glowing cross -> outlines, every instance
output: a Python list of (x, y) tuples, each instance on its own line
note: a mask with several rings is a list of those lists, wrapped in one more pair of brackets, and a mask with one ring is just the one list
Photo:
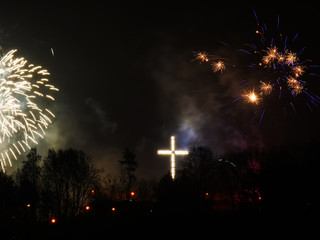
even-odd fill
[(171, 136), (171, 150), (158, 150), (158, 154), (161, 155), (171, 155), (171, 176), (174, 181), (175, 177), (175, 170), (176, 166), (175, 161), (175, 156), (178, 155), (188, 155), (188, 151), (182, 150), (176, 150), (175, 147), (175, 137), (173, 136)]

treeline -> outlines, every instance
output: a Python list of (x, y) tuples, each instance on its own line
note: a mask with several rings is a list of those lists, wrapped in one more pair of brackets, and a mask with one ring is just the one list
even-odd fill
[(319, 140), (307, 143), (297, 143), (279, 147), (261, 148), (250, 147), (244, 150), (231, 152), (221, 155), (214, 154), (209, 147), (190, 147), (189, 154), (182, 161), (180, 170), (175, 181), (170, 183), (169, 176), (160, 180), (157, 196), (157, 203), (166, 202), (162, 205), (161, 212), (165, 210), (183, 212), (187, 211), (196, 212), (209, 212), (216, 211), (268, 213), (299, 214), (312, 214), (317, 207), (316, 191), (319, 180), (318, 170), (320, 165), (320, 157)]
[(0, 210), (1, 222), (40, 222), (48, 222), (53, 219), (57, 219), (62, 220), (79, 215), (87, 204), (91, 201), (92, 195), (91, 190), (96, 188), (100, 183), (100, 172), (95, 167), (90, 159), (84, 152), (72, 149), (54, 151), (54, 149), (50, 149), (47, 155), (43, 158), (37, 153), (37, 149), (33, 147), (27, 155), (22, 167), (18, 169), (13, 175), (9, 176), (0, 171)]
[[(125, 149), (122, 154), (122, 159), (119, 160), (120, 174), (116, 174), (104, 176), (102, 169), (97, 169), (90, 157), (82, 151), (73, 149), (59, 150), (50, 149), (45, 157), (39, 155), (36, 148), (32, 148), (26, 156), (26, 160), (22, 161), (22, 166), (16, 170), (14, 174), (10, 175), (0, 172), (0, 223), (46, 223), (61, 222), (72, 219), (78, 216), (89, 215), (98, 215), (115, 214), (112, 209), (121, 202), (125, 206), (127, 202), (137, 202), (150, 203), (156, 201), (156, 195), (155, 197), (157, 181), (142, 180), (138, 180), (134, 174), (138, 164), (133, 150)], [(117, 206), (117, 215), (120, 209)]]
[(189, 148), (189, 155), (179, 161), (176, 177), (173, 182), (168, 171), (160, 180), (140, 179), (135, 176), (135, 172), (139, 165), (138, 158), (133, 150), (125, 149), (119, 162), (120, 173), (106, 176), (102, 176), (102, 171), (97, 169), (90, 158), (82, 151), (72, 149), (58, 150), (50, 149), (45, 157), (41, 157), (35, 149), (31, 149), (21, 167), (13, 175), (9, 176), (0, 171), (0, 221), (5, 223), (25, 221), (39, 223), (49, 222), (57, 218), (59, 222), (79, 216), (110, 216), (130, 214), (142, 214), (165, 215), (174, 213), (183, 214), (226, 212), (268, 212), (272, 211), (285, 212), (312, 212), (316, 205), (319, 162), (320, 152), (317, 141), (311, 144), (301, 144), (264, 149), (250, 148), (242, 151), (230, 152), (222, 156), (214, 153), (209, 147), (195, 146)]

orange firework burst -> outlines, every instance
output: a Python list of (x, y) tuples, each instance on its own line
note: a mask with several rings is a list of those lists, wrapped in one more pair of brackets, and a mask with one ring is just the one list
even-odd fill
[(270, 95), (272, 91), (272, 89), (273, 89), (271, 84), (270, 83), (266, 83), (262, 81), (259, 83), (261, 83), (260, 88), (262, 94), (265, 95)]
[(296, 80), (296, 79), (291, 77), (290, 79), (289, 77), (287, 81), (288, 87), (293, 88), (298, 84), (299, 84), (298, 80)]
[(209, 61), (208, 57), (208, 53), (204, 52), (198, 52), (194, 55), (196, 56), (195, 60), (199, 60), (199, 62), (207, 62)]
[(226, 68), (225, 63), (221, 60), (225, 58), (222, 58), (218, 56), (213, 55), (209, 56), (207, 52), (196, 52), (194, 53), (195, 57), (193, 60), (198, 60), (200, 63), (205, 62), (212, 62), (212, 68), (213, 72), (218, 72), (219, 70), (222, 74), (225, 69), (226, 71)]
[(269, 48), (267, 52), (267, 55), (263, 57), (263, 61), (265, 64), (269, 64), (269, 63), (274, 61), (277, 57), (277, 48), (275, 47), (271, 47), (273, 48)]
[(291, 90), (293, 94), (297, 95), (301, 93), (303, 89), (303, 87), (302, 83), (297, 80), (294, 78), (290, 78), (287, 80), (287, 84), (288, 86)]
[(303, 85), (300, 83), (299, 83), (295, 85), (293, 89), (292, 87), (292, 92), (296, 95), (300, 94), (301, 93), (303, 89)]
[(297, 53), (292, 52), (288, 52), (290, 53), (287, 53), (285, 57), (285, 61), (288, 66), (293, 65), (297, 62), (298, 58), (296, 54)]
[(305, 66), (294, 66), (296, 67), (292, 67), (294, 68), (292, 69), (295, 74), (296, 77), (298, 77), (302, 75), (304, 71)]
[[(299, 35), (298, 33), (292, 38), (286, 34), (280, 32), (279, 23), (279, 15), (276, 28), (267, 28), (266, 24), (260, 23), (255, 11), (254, 14), (257, 24), (256, 35), (258, 41), (244, 44), (244, 48), (238, 49), (238, 53), (245, 54), (246, 58), (242, 58), (234, 57), (230, 58), (231, 54), (221, 56), (209, 54), (206, 52), (196, 52), (194, 60), (198, 60), (200, 63), (207, 62), (211, 64), (213, 72), (218, 72), (223, 73), (228, 71), (231, 72), (234, 79), (239, 79), (241, 88), (245, 87), (245, 91), (241, 90), (238, 93), (238, 97), (232, 102), (235, 102), (241, 99), (247, 103), (254, 104), (256, 117), (260, 114), (259, 127), (263, 118), (267, 108), (271, 105), (282, 108), (284, 112), (287, 112), (289, 106), (296, 114), (295, 101), (303, 100), (311, 111), (313, 107), (318, 107), (320, 104), (320, 97), (312, 92), (308, 91), (310, 87), (308, 83), (312, 76), (320, 76), (311, 72), (314, 67), (320, 68), (320, 66), (311, 64), (312, 60), (304, 58), (305, 47), (301, 47), (295, 42)], [(226, 51), (219, 51), (219, 53), (225, 53), (229, 49), (234, 50), (226, 43), (219, 41), (226, 49)], [(222, 81), (228, 78), (221, 78)], [(232, 71), (236, 68), (236, 72)], [(228, 64), (228, 69), (225, 68)]]
[(246, 92), (241, 96), (246, 100), (246, 101), (251, 103), (258, 104), (259, 104), (260, 99), (256, 93), (255, 94), (254, 90)]
[(224, 63), (223, 62), (219, 60), (218, 62), (213, 63), (213, 71), (215, 72), (219, 71), (223, 72), (226, 68)]

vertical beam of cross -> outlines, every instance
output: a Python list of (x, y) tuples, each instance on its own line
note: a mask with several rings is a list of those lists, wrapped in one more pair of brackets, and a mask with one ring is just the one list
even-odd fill
[(188, 155), (188, 151), (184, 150), (176, 150), (175, 147), (175, 137), (173, 136), (171, 136), (171, 142), (170, 140), (171, 149), (169, 150), (158, 150), (158, 154), (161, 155), (170, 155), (171, 161), (171, 176), (174, 181), (175, 177), (175, 171), (176, 167), (175, 156), (178, 155), (182, 155), (180, 156), (187, 155)]

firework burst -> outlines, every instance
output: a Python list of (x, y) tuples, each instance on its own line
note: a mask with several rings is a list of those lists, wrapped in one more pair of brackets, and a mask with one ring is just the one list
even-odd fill
[(194, 53), (195, 57), (193, 60), (197, 60), (199, 63), (208, 62), (212, 61), (212, 68), (213, 72), (218, 72), (219, 70), (222, 74), (226, 69), (226, 66), (223, 60), (224, 60), (224, 58), (217, 56), (213, 55), (215, 56), (210, 55), (206, 52), (196, 52)]
[(279, 17), (275, 28), (269, 27), (264, 23), (260, 24), (255, 11), (254, 13), (257, 23), (257, 42), (245, 45), (249, 47), (240, 52), (247, 54), (251, 60), (248, 71), (254, 75), (247, 84), (258, 90), (257, 94), (264, 100), (259, 102), (260, 108), (262, 113), (259, 124), (260, 125), (263, 115), (270, 104), (270, 99), (274, 99), (278, 101), (272, 101), (273, 105), (277, 102), (282, 107), (285, 113), (290, 107), (296, 114), (295, 103), (298, 100), (303, 100), (312, 112), (311, 106), (318, 106), (320, 102), (318, 96), (310, 92), (306, 81), (310, 79), (312, 74), (310, 70), (311, 59), (304, 59), (305, 47), (301, 47), (297, 43), (298, 34), (292, 37), (286, 35), (279, 31)]
[[(320, 103), (320, 98), (315, 94), (309, 91), (307, 81), (313, 75), (309, 69), (315, 66), (309, 64), (313, 61), (304, 58), (305, 47), (299, 47), (297, 43), (298, 34), (292, 37), (287, 36), (279, 31), (279, 17), (275, 28), (269, 27), (264, 23), (260, 24), (255, 11), (254, 14), (258, 26), (255, 32), (257, 37), (256, 41), (244, 45), (245, 47), (236, 51), (242, 54), (243, 62), (250, 61), (248, 65), (237, 64), (232, 65), (245, 70), (247, 80), (241, 85), (246, 89), (240, 89), (240, 95), (234, 102), (241, 99), (248, 103), (254, 104), (258, 108), (255, 113), (260, 109), (261, 114), (259, 126), (267, 108), (272, 104), (276, 104), (282, 107), (285, 113), (288, 107), (292, 108), (293, 112), (296, 112), (294, 104), (297, 99), (302, 99), (312, 112), (312, 106), (318, 106)], [(216, 56), (211, 56), (205, 52), (200, 52), (195, 55), (197, 60), (201, 62), (211, 62), (213, 71), (223, 73), (226, 69), (224, 61), (223, 63), (224, 58)], [(273, 98), (277, 101), (268, 101)]]
[(203, 52), (198, 52), (196, 53), (195, 54), (195, 60), (197, 60), (201, 63), (202, 62), (207, 62), (209, 61), (208, 54), (209, 53)]
[(252, 91), (248, 91), (243, 94), (242, 95), (242, 96), (247, 102), (255, 104), (259, 104), (260, 98), (255, 92), (253, 89)]
[(12, 166), (12, 159), (17, 159), (17, 156), (26, 151), (26, 149), (30, 149), (32, 145), (38, 144), (37, 139), (44, 138), (46, 130), (55, 116), (52, 111), (49, 110), (48, 105), (55, 100), (51, 93), (59, 91), (56, 87), (49, 83), (48, 76), (51, 74), (40, 66), (36, 66), (32, 64), (28, 64), (24, 58), (15, 58), (14, 55), (17, 50), (11, 50), (1, 58), (0, 63), (0, 144), (1, 148), (0, 153), (0, 162), (3, 172), (7, 165)]
[(215, 72), (221, 71), (220, 72), (222, 73), (226, 68), (224, 62), (223, 63), (220, 59), (218, 62), (214, 62), (212, 65), (214, 73)]

